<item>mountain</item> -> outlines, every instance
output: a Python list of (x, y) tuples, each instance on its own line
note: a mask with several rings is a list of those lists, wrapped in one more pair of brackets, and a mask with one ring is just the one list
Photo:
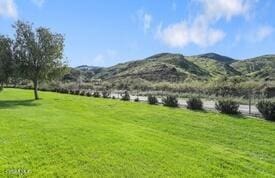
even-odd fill
[(165, 53), (160, 53), (141, 60), (132, 61), (115, 65), (115, 66), (105, 68), (86, 66), (80, 66), (76, 69), (83, 71), (93, 71), (94, 73), (93, 79), (100, 79), (108, 81), (113, 81), (125, 79), (140, 79), (151, 82), (178, 82), (200, 80), (209, 80), (223, 76), (231, 77), (240, 76), (245, 76), (252, 79), (263, 80), (269, 79), (271, 80), (275, 80), (275, 55), (269, 55), (243, 60), (239, 60), (213, 53), (191, 56), (185, 56), (181, 54)]
[(104, 67), (90, 66), (86, 65), (82, 65), (74, 68), (77, 70), (84, 71), (97, 71), (102, 69)]
[(232, 63), (236, 61), (236, 60), (229, 57), (224, 56), (214, 53), (205, 53), (207, 54), (198, 55), (193, 57), (202, 58), (203, 58), (215, 60), (219, 62), (230, 63)]
[(213, 53), (210, 53), (206, 54), (186, 57), (189, 61), (195, 64), (201, 68), (205, 69), (210, 75), (212, 77), (226, 76), (230, 76), (241, 75), (241, 73), (231, 66), (232, 63), (237, 62), (237, 60), (227, 57), (217, 54)]
[(251, 78), (262, 79), (271, 80), (275, 80), (275, 55), (264, 55), (266, 56), (255, 57), (257, 58), (248, 59), (236, 62), (231, 64), (231, 66), (244, 75)]
[(105, 80), (121, 79), (126, 78), (138, 78), (154, 82), (167, 81), (173, 82), (174, 81), (183, 81), (187, 79), (199, 80), (200, 79), (207, 79), (210, 75), (207, 71), (193, 63), (187, 60), (183, 55), (179, 54), (162, 53), (162, 54), (155, 55), (142, 60), (133, 61), (121, 64), (116, 65), (109, 68), (106, 68), (96, 75), (96, 77)]

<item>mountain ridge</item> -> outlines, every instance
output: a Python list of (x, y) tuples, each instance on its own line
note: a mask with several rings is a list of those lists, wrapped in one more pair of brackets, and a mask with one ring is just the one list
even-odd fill
[(199, 55), (190, 56), (186, 56), (176, 53), (159, 53), (140, 60), (131, 61), (119, 64), (109, 67), (99, 67), (83, 65), (75, 68), (82, 71), (86, 70), (91, 71), (96, 71), (92, 78), (106, 80), (108, 81), (126, 79), (140, 79), (152, 82), (160, 82), (164, 81), (169, 82), (180, 82), (196, 80), (211, 80), (211, 79), (223, 76), (232, 77), (240, 76), (260, 80), (264, 80), (267, 78), (275, 80), (275, 55), (270, 54), (242, 60), (235, 59), (215, 53), (207, 53)]

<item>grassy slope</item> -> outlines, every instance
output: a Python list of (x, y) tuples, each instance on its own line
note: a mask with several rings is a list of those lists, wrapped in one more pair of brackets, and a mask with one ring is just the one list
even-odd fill
[(0, 177), (4, 176), (7, 170), (20, 169), (30, 170), (29, 176), (74, 176), (78, 177), (99, 176), (125, 176), (132, 177), (155, 176), (193, 176), (197, 177), (218, 176), (234, 176), (251, 177), (262, 176), (271, 177), (275, 175), (275, 124), (255, 119), (236, 118), (214, 113), (193, 112), (182, 109), (172, 109), (159, 106), (151, 106), (141, 103), (131, 103), (112, 100), (107, 100), (49, 93), (41, 93), (42, 100), (34, 102), (30, 100), (33, 96), (31, 91), (8, 89), (0, 94)]

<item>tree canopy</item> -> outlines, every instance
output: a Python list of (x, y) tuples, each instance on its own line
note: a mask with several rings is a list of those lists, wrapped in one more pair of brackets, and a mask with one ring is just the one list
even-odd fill
[(7, 82), (8, 80), (12, 75), (14, 68), (14, 64), (12, 47), (13, 41), (9, 38), (2, 35), (0, 37), (0, 79), (1, 87), (0, 85), (1, 90), (3, 88), (3, 84)]
[(18, 21), (14, 26), (16, 32), (16, 36), (14, 46), (14, 52), (17, 65), (20, 73), (24, 78), (32, 81), (34, 86), (35, 99), (39, 99), (38, 94), (38, 86), (39, 82), (50, 81), (59, 77), (66, 71), (67, 66), (63, 59), (64, 43), (64, 38), (62, 34), (55, 33), (51, 32), (49, 28), (40, 27), (36, 29), (33, 28), (32, 24), (20, 21)]

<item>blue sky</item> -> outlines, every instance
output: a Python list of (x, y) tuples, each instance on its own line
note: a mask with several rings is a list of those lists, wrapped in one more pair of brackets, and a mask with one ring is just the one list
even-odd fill
[(275, 53), (275, 0), (140, 0), (136, 1), (124, 0), (11, 0), (0, 0), (0, 33), (13, 36), (14, 32), (11, 26), (17, 19), (33, 22), (36, 27), (41, 26), (50, 27), (52, 31), (64, 34), (66, 39), (65, 55), (68, 59), (70, 66), (76, 66), (84, 64), (98, 66), (110, 66), (118, 63), (136, 59), (141, 59), (160, 52), (172, 52), (181, 53), (185, 55), (191, 55), (209, 52), (214, 52), (240, 59)]

